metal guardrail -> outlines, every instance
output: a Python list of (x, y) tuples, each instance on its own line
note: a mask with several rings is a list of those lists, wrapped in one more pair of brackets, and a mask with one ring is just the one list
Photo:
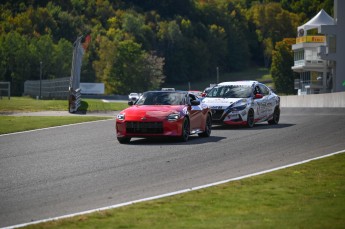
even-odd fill
[(4, 92), (8, 92), (7, 93), (8, 100), (10, 100), (10, 96), (11, 92), (10, 87), (11, 83), (9, 82), (0, 82), (0, 99), (2, 99), (2, 94), (3, 90)]

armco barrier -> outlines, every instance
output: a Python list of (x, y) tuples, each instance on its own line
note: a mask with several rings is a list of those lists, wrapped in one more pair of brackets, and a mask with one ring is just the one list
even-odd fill
[(326, 107), (341, 108), (345, 108), (345, 92), (338, 92), (336, 93), (315, 94), (309, 95), (303, 95), (285, 96), (281, 96), (281, 107), (302, 107), (307, 108)]

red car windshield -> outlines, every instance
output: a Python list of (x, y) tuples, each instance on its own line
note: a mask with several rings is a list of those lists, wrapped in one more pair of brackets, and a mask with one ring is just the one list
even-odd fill
[(145, 92), (135, 104), (138, 105), (182, 105), (186, 104), (186, 98), (187, 94), (185, 93), (178, 92), (164, 91), (152, 91), (150, 92)]

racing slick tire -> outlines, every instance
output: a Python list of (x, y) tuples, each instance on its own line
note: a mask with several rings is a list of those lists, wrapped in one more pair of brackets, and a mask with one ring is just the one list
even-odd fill
[(128, 144), (130, 142), (131, 138), (129, 137), (117, 137), (117, 141), (118, 140), (120, 144)]
[(278, 107), (276, 107), (274, 111), (273, 116), (271, 120), (268, 120), (268, 122), (270, 125), (274, 125), (278, 124), (280, 117), (280, 108)]
[(180, 138), (179, 136), (179, 140), (183, 142), (187, 142), (189, 137), (190, 127), (188, 118), (184, 118), (184, 120), (182, 126), (182, 132)]
[(208, 114), (207, 117), (205, 125), (205, 131), (203, 133), (199, 133), (198, 136), (201, 137), (209, 137), (211, 135), (212, 121), (211, 115)]
[(254, 114), (254, 110), (252, 109), (251, 108), (248, 112), (246, 126), (250, 128), (251, 128), (253, 127), (255, 123)]

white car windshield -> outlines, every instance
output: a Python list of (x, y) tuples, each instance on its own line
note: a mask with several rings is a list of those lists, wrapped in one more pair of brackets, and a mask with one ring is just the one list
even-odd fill
[(186, 98), (187, 94), (186, 93), (182, 93), (170, 91), (152, 91), (150, 92), (145, 92), (136, 103), (136, 105), (182, 105), (186, 104)]
[(226, 98), (247, 98), (251, 96), (252, 94), (252, 87), (248, 85), (220, 85), (212, 88), (210, 92), (208, 93), (206, 97)]

